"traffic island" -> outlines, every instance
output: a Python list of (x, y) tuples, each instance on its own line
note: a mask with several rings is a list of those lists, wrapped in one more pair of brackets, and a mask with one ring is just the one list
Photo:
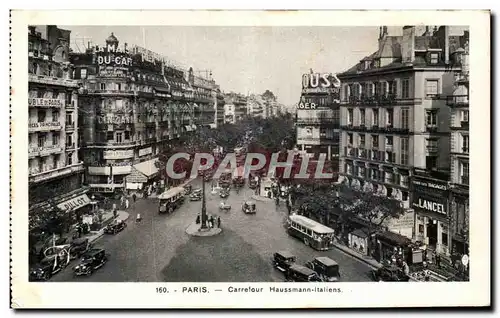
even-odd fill
[(252, 195), (251, 198), (256, 201), (265, 202), (273, 202), (275, 201), (271, 198), (266, 197), (268, 196)]
[(213, 228), (201, 229), (201, 225), (196, 223), (196, 222), (191, 223), (186, 230), (186, 233), (191, 236), (204, 237), (216, 236), (222, 232), (222, 229), (217, 227)]

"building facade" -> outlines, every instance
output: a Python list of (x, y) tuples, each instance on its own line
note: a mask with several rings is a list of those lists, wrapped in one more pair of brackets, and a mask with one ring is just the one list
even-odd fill
[[(116, 37), (111, 33), (104, 46), (90, 48), (84, 53), (72, 53), (72, 60), (75, 65), (75, 77), (83, 84), (84, 90), (80, 95), (80, 129), (82, 137), (82, 156), (86, 166), (86, 182), (95, 192), (113, 192), (119, 189), (138, 190), (145, 184), (158, 178), (157, 155), (164, 150), (168, 150), (182, 135), (188, 134), (197, 129), (195, 122), (195, 92), (187, 80), (184, 71), (166, 63), (164, 58), (153, 52), (137, 46), (121, 45)], [(202, 97), (197, 91), (198, 100)]]
[(193, 107), (194, 123), (197, 127), (202, 126), (208, 126), (211, 128), (216, 128), (217, 97), (215, 90), (215, 82), (213, 79), (209, 79), (194, 75), (192, 67), (187, 73), (187, 79), (194, 91), (194, 100)]
[(235, 123), (243, 118), (247, 115), (247, 97), (241, 94), (231, 92), (226, 94), (225, 95), (225, 123)]
[(264, 101), (261, 95), (251, 94), (248, 98), (247, 111), (247, 115), (251, 117), (258, 117), (262, 118), (264, 113), (264, 109), (263, 107)]
[(90, 201), (87, 195), (88, 188), (82, 186), (84, 167), (78, 155), (79, 141), (77, 126), (78, 118), (78, 83), (72, 79), (72, 66), (68, 60), (69, 53), (70, 31), (60, 29), (55, 26), (29, 26), (28, 31), (28, 57), (29, 74), (28, 78), (29, 92), (28, 101), (29, 123), (28, 131), (29, 135), (28, 162), (29, 168), (29, 180), (30, 230), (38, 229), (43, 231), (44, 223), (44, 214), (57, 210), (69, 217), (68, 221), (75, 220), (76, 216), (89, 206)]
[[(450, 35), (448, 27), (426, 27), (421, 35), (417, 35), (417, 28), (412, 26), (404, 26), (402, 36), (388, 36), (386, 27), (381, 27), (377, 51), (364, 59), (344, 73), (338, 75), (342, 83), (342, 97), (341, 118), (342, 134), (341, 163), (340, 168), (343, 181), (353, 187), (376, 193), (400, 200), (405, 208), (410, 208), (411, 194), (410, 178), (414, 167), (429, 172), (429, 177), (439, 174), (443, 176), (449, 175), (450, 167), (450, 113), (445, 96), (452, 94), (454, 82), (454, 73), (461, 69), (450, 60), (457, 47), (454, 43), (463, 37)], [(426, 224), (435, 220), (428, 217), (425, 210), (415, 209), (417, 219)], [(447, 217), (446, 213), (436, 224), (441, 227)], [(422, 235), (417, 225), (413, 238)]]
[(339, 161), (340, 135), (340, 82), (335, 76), (329, 73), (312, 73), (303, 75), (301, 100), (297, 106), (296, 120), (297, 138), (297, 145), (300, 150), (309, 154), (313, 158), (317, 160), (320, 154), (325, 154), (327, 160), (332, 161), (335, 168), (338, 168)]
[(450, 206), (451, 252), (461, 254), (468, 254), (469, 240), (469, 60), (468, 33), (466, 33), (454, 55), (454, 63), (462, 67), (461, 72), (456, 73), (456, 80), (453, 95), (448, 98), (447, 102), (450, 109), (451, 116), (450, 125), (451, 134), (450, 143), (451, 165), (450, 196)]

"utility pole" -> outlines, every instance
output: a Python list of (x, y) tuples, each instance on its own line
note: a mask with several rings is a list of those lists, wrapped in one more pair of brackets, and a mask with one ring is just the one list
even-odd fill
[(205, 230), (207, 229), (206, 220), (207, 222), (206, 203), (205, 184), (205, 172), (203, 172), (201, 176), (202, 176), (202, 202), (201, 221), (201, 226), (200, 230)]

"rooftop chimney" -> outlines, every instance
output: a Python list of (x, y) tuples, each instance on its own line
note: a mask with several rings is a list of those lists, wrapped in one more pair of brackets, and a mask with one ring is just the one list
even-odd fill
[(415, 27), (413, 26), (404, 26), (403, 29), (403, 37), (401, 45), (401, 48), (402, 62), (406, 64), (407, 63), (411, 63), (414, 61), (415, 57)]

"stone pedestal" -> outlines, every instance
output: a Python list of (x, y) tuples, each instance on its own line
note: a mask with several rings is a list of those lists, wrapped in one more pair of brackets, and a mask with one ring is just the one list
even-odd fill
[(223, 229), (219, 228), (215, 227), (216, 228), (211, 228), (201, 229), (201, 224), (196, 224), (196, 222), (191, 223), (186, 230), (186, 233), (191, 236), (204, 237), (208, 237), (217, 235), (221, 233)]

